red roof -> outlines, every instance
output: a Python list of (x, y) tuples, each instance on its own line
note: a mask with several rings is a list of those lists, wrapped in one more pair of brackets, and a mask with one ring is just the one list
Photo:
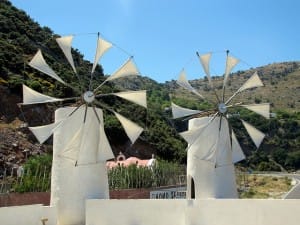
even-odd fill
[(138, 166), (142, 166), (145, 167), (150, 166), (154, 164), (155, 159), (142, 160), (136, 157), (130, 157), (124, 160), (116, 161), (108, 161), (106, 164), (107, 168), (111, 169), (112, 168), (119, 166), (122, 166), (127, 167), (134, 164)]

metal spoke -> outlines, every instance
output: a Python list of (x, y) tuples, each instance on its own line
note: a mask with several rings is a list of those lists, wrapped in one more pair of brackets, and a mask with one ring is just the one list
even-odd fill
[(93, 91), (95, 94), (95, 95), (99, 92), (97, 92), (107, 81), (107, 79), (101, 83), (98, 87), (93, 90)]
[(67, 116), (69, 117), (73, 115), (83, 104), (82, 104), (78, 106)]
[(88, 106), (89, 105), (85, 104), (85, 110), (84, 117), (84, 121), (83, 121), (85, 124), (86, 120), (87, 112)]
[(101, 123), (100, 118), (96, 110), (95, 105), (92, 106), (92, 107), (96, 117), (99, 123), (100, 125)]

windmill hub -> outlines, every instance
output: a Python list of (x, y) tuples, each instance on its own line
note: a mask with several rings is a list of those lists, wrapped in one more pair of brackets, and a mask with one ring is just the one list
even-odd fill
[(93, 92), (91, 91), (87, 91), (83, 94), (83, 98), (86, 103), (91, 103), (95, 100), (95, 96)]
[(218, 108), (218, 109), (221, 114), (225, 114), (227, 111), (227, 105), (226, 107), (225, 103), (219, 103)]

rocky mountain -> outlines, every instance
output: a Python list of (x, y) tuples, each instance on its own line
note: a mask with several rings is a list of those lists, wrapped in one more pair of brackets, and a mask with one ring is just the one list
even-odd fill
[[(22, 92), (21, 87), (23, 83), (38, 91), (51, 96), (60, 97), (74, 96), (73, 91), (30, 68), (27, 64), (38, 48), (42, 49), (50, 65), (70, 84), (75, 86), (79, 84), (72, 76), (72, 71), (65, 67), (66, 62), (54, 39), (59, 36), (53, 33), (49, 27), (42, 27), (23, 11), (16, 8), (7, 0), (2, 0), (0, 4), (0, 159), (0, 177), (4, 170), (10, 171), (13, 167), (25, 162), (28, 157), (36, 154), (51, 153), (52, 145), (51, 139), (41, 146), (26, 126), (47, 124), (53, 121), (54, 110), (62, 105), (52, 104), (26, 107), (18, 105), (22, 100)], [(237, 135), (248, 157), (246, 161), (241, 163), (254, 168), (265, 169), (278, 169), (277, 163), (288, 169), (300, 169), (300, 161), (300, 62), (295, 61), (267, 65), (245, 71), (239, 71), (230, 75), (229, 86), (226, 93), (230, 95), (240, 87), (254, 71), (257, 71), (265, 86), (255, 90), (250, 90), (240, 95), (237, 101), (248, 103), (271, 102), (271, 110), (278, 116), (267, 121), (246, 111), (239, 112), (265, 133), (267, 137), (259, 151), (254, 151), (253, 144), (239, 123), (233, 120), (233, 124), (241, 131)], [(120, 99), (107, 99), (106, 103), (119, 107), (123, 114), (143, 126), (145, 130), (137, 143), (131, 146), (119, 123), (109, 114), (105, 118), (105, 129), (116, 156), (121, 151), (127, 156), (136, 156), (142, 158), (149, 158), (153, 154), (162, 159), (184, 163), (186, 159), (186, 144), (178, 135), (177, 131), (186, 129), (186, 123), (172, 120), (169, 109), (171, 100), (184, 107), (195, 109), (206, 109), (212, 105), (207, 101), (201, 101), (194, 95), (185, 91), (177, 85), (175, 81), (170, 81), (163, 84), (158, 83), (146, 77), (138, 77), (131, 79), (125, 78), (109, 84), (105, 88), (112, 91), (127, 89), (136, 90), (147, 89), (148, 110), (127, 105)], [(193, 87), (200, 91), (208, 100), (214, 98), (206, 79), (191, 80)], [(77, 50), (73, 49), (74, 60), (82, 74), (88, 74), (91, 63), (83, 59), (83, 55)], [(212, 77), (218, 93), (222, 88), (222, 77)], [(101, 65), (96, 68), (98, 83), (105, 79)]]

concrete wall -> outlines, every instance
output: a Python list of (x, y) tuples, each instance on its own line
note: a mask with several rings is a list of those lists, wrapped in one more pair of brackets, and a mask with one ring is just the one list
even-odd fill
[(87, 200), (86, 205), (86, 224), (101, 225), (135, 225), (139, 224), (148, 225), (164, 225), (168, 224), (181, 225), (266, 225), (298, 225), (300, 222), (300, 200), (247, 200), (225, 199), (204, 199), (202, 200)]
[(295, 225), (299, 224), (300, 218), (300, 200), (228, 200), (220, 200), (208, 200), (188, 201), (188, 206), (186, 209), (186, 225), (284, 225)]
[(86, 225), (138, 225), (142, 224), (145, 225), (161, 225), (159, 224), (168, 225), (175, 225), (184, 224), (184, 217), (183, 206), (186, 201), (174, 200), (106, 200), (87, 200), (86, 205)]
[(56, 225), (57, 223), (57, 219), (55, 210), (51, 207), (47, 207), (40, 205), (26, 205), (28, 206), (24, 206), (4, 207), (0, 208), (0, 224), (3, 225), (42, 225), (42, 219), (48, 219), (48, 220), (45, 225)]

